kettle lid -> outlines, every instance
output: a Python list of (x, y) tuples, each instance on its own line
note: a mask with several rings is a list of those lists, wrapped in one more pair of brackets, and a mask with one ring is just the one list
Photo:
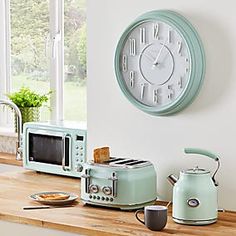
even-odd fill
[(208, 170), (203, 169), (198, 167), (197, 165), (195, 168), (184, 170), (183, 173), (188, 174), (207, 174), (211, 172)]

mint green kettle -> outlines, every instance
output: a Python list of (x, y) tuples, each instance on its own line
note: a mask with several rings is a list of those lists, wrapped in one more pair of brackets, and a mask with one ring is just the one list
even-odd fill
[(212, 177), (210, 171), (200, 168), (196, 167), (192, 169), (188, 169), (180, 172), (179, 180), (173, 175), (169, 175), (167, 179), (174, 185), (173, 192), (173, 208), (172, 215), (173, 219), (176, 223), (192, 225), (204, 225), (211, 224), (217, 221), (218, 210), (217, 197), (217, 187), (218, 185), (215, 179), (215, 176), (220, 166), (220, 160), (218, 156), (208, 151), (196, 148), (184, 148), (185, 153), (190, 154), (198, 154), (206, 156), (213, 159), (213, 160), (217, 161), (217, 168)]

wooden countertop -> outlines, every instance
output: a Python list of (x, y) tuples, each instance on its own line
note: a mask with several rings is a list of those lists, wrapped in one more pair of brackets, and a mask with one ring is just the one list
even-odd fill
[(163, 235), (212, 235), (217, 236), (224, 235), (231, 236), (236, 235), (236, 214), (228, 212), (219, 213), (219, 219), (217, 223), (209, 226), (186, 226), (175, 224), (170, 216), (166, 227), (162, 232), (154, 232), (147, 229), (135, 219), (134, 212), (125, 212), (117, 210), (94, 207), (84, 205), (80, 202), (75, 207), (25, 211), (21, 207), (36, 204), (29, 199), (29, 195), (37, 192), (46, 191), (51, 191), (55, 190), (72, 192), (80, 195), (80, 180), (71, 178), (55, 176), (46, 174), (41, 174), (31, 171), (22, 170), (18, 172), (10, 172), (0, 174), (0, 220), (3, 220), (61, 230), (88, 235)]
[(16, 155), (5, 153), (1, 153), (0, 151), (0, 163), (3, 164), (7, 164), (19, 166), (22, 166), (22, 161), (20, 161), (16, 160)]
[(111, 236), (124, 235), (144, 236), (159, 235), (198, 235), (204, 236), (208, 235), (221, 236), (231, 236), (236, 235), (236, 213), (230, 212), (223, 212), (219, 213), (219, 219), (217, 223), (206, 226), (185, 226), (174, 223), (171, 217), (171, 212), (169, 212), (168, 222), (165, 228), (160, 232), (155, 232), (149, 230), (135, 219), (134, 212), (126, 212), (118, 210), (88, 206), (79, 202), (76, 206), (68, 208), (59, 208), (39, 210), (33, 210), (23, 211), (22, 206), (37, 205), (29, 199), (29, 195), (37, 192), (46, 191), (65, 191), (72, 192), (80, 196), (80, 179), (71, 178), (33, 172), (22, 169), (22, 171), (0, 173), (0, 220), (33, 225), (48, 228), (56, 229), (86, 235), (107, 235)]

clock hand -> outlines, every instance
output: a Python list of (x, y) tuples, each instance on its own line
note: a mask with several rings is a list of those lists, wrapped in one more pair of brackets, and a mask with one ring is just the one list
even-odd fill
[(143, 54), (149, 61), (153, 62), (154, 58), (154, 57), (147, 53), (143, 53)]
[(158, 54), (154, 62), (153, 61), (153, 66), (155, 66), (159, 64), (158, 61), (159, 58), (164, 47), (165, 47), (167, 41), (166, 39), (162, 46), (158, 53)]

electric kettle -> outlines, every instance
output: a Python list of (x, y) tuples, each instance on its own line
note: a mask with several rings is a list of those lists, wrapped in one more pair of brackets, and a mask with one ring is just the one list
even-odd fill
[(212, 177), (211, 176), (210, 171), (200, 168), (196, 167), (192, 169), (183, 170), (180, 173), (179, 179), (173, 175), (169, 175), (167, 179), (168, 179), (171, 184), (174, 185), (173, 192), (173, 209), (172, 214), (173, 220), (177, 223), (191, 225), (204, 225), (211, 224), (217, 221), (218, 208), (217, 199), (217, 187), (218, 185), (215, 179), (215, 176), (220, 166), (220, 160), (218, 156), (208, 151), (196, 148), (186, 148), (184, 150), (186, 154), (198, 154), (206, 156), (213, 159), (213, 160), (217, 161), (217, 168)]

